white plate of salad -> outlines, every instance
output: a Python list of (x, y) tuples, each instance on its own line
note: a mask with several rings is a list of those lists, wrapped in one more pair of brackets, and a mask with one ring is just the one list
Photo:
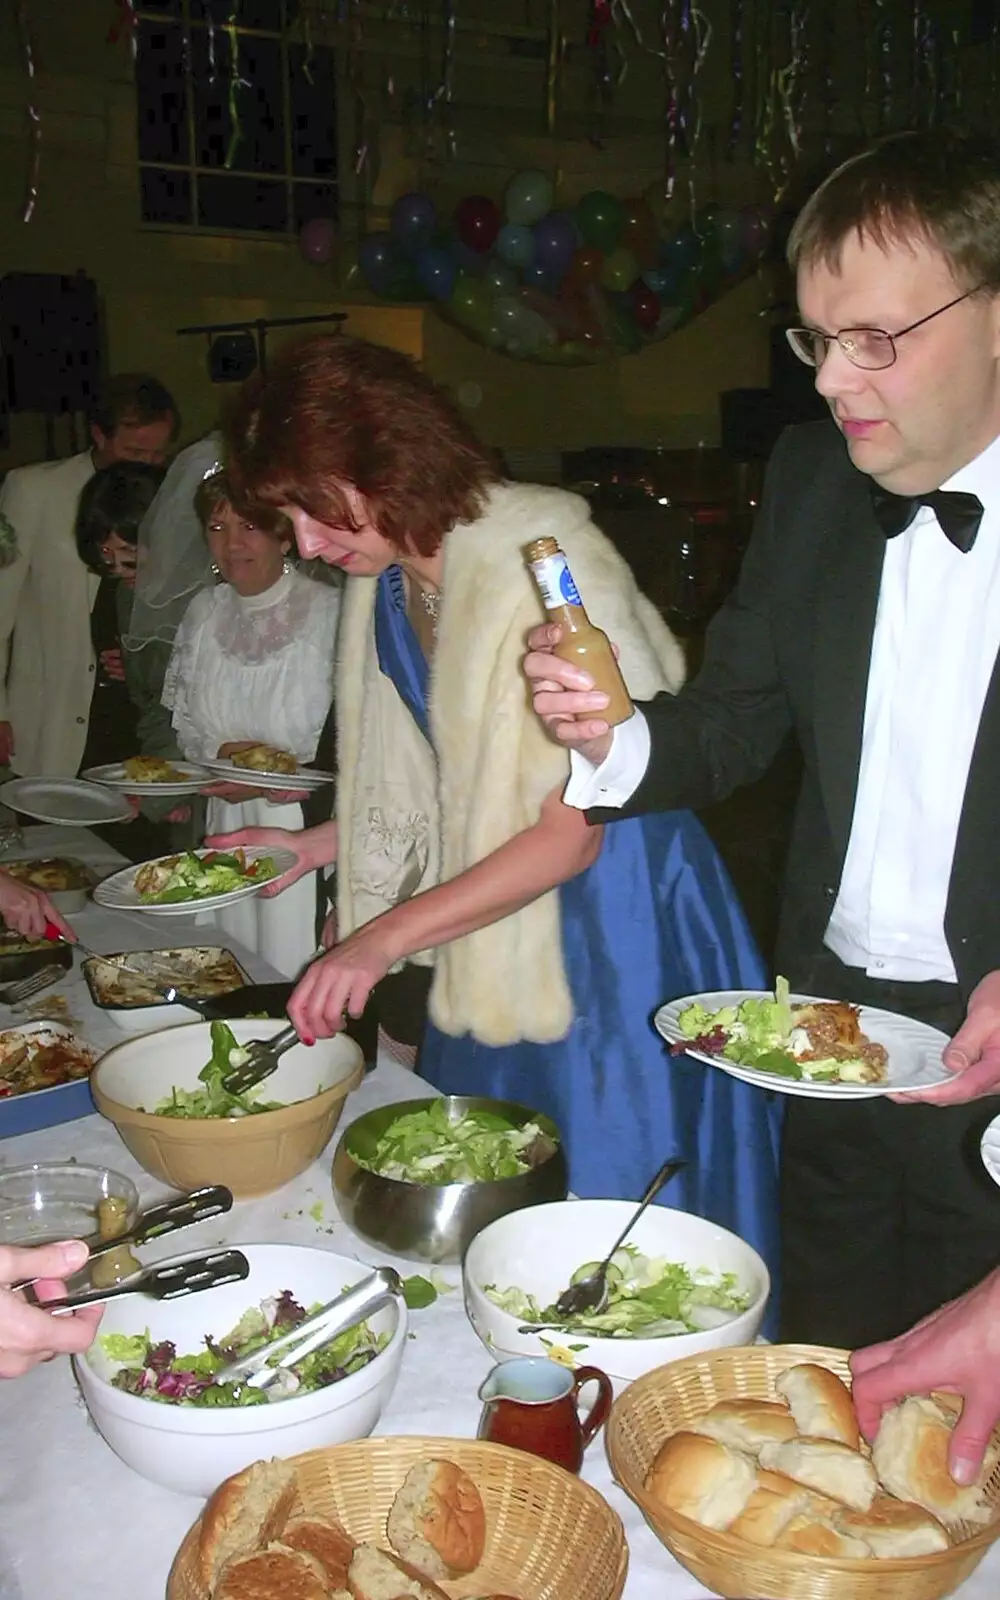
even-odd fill
[(951, 1079), (941, 1057), (949, 1036), (913, 1019), (884, 1010), (790, 993), (786, 979), (778, 978), (774, 992), (738, 990), (708, 992), (679, 998), (660, 1008), (654, 1019), (658, 1031), (675, 1052), (720, 1068), (740, 1080), (778, 1092), (797, 1096), (849, 1100), (926, 1089)]
[(291, 850), (242, 847), (229, 851), (196, 850), (158, 858), (136, 867), (131, 866), (105, 879), (94, 891), (95, 901), (111, 909), (148, 912), (163, 915), (189, 914), (193, 909), (218, 909), (254, 894), (294, 866), (297, 859)]

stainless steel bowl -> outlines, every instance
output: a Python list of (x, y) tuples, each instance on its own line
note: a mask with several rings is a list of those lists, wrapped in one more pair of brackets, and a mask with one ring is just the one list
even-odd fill
[(473, 1238), (489, 1223), (514, 1210), (567, 1198), (568, 1174), (561, 1134), (551, 1119), (518, 1103), (483, 1097), (445, 1096), (449, 1119), (456, 1122), (469, 1111), (488, 1110), (508, 1118), (515, 1124), (534, 1122), (558, 1142), (554, 1153), (537, 1166), (515, 1177), (491, 1181), (432, 1185), (387, 1178), (359, 1165), (352, 1155), (370, 1156), (385, 1129), (403, 1113), (429, 1109), (437, 1100), (407, 1100), (369, 1112), (348, 1126), (337, 1145), (332, 1172), (333, 1187), (342, 1217), (361, 1237), (403, 1257), (432, 1264), (459, 1263)]

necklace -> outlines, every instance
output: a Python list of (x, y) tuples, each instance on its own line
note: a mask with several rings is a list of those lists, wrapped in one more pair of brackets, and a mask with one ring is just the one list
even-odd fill
[(431, 621), (432, 627), (436, 633), (439, 615), (441, 596), (440, 590), (426, 590), (418, 585), (418, 591), (421, 604), (425, 613)]

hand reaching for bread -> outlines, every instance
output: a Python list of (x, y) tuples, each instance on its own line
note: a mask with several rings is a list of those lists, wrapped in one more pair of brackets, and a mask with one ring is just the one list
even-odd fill
[(849, 1390), (831, 1370), (804, 1362), (779, 1374), (775, 1387), (780, 1399), (737, 1398), (724, 1400), (664, 1443), (648, 1471), (645, 1488), (653, 1503), (717, 1531), (725, 1531), (751, 1544), (825, 1558), (860, 1559), (919, 1556), (950, 1548), (949, 1526), (957, 1538), (993, 1519), (982, 1493), (988, 1466), (973, 1486), (958, 1486), (947, 1471), (949, 1446), (959, 1407), (948, 1407), (947, 1398), (909, 1397), (883, 1414), (870, 1455), (863, 1443)]

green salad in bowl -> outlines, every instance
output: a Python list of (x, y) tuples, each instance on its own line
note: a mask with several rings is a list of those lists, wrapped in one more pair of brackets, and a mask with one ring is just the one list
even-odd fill
[(244, 1064), (249, 1057), (248, 1051), (238, 1043), (230, 1027), (225, 1022), (215, 1021), (210, 1028), (212, 1056), (197, 1076), (205, 1087), (193, 1090), (173, 1086), (169, 1095), (164, 1097), (152, 1107), (154, 1114), (174, 1118), (207, 1119), (249, 1115), (282, 1109), (284, 1102), (261, 1099), (264, 1086), (258, 1085), (235, 1096), (225, 1089), (222, 1080), (233, 1069)]
[(491, 1181), (519, 1176), (546, 1159), (556, 1148), (554, 1139), (538, 1122), (516, 1123), (500, 1113), (484, 1109), (473, 1109), (456, 1118), (450, 1115), (447, 1103), (443, 1098), (426, 1109), (403, 1113), (388, 1125), (369, 1154), (352, 1153), (357, 1164), (384, 1177), (428, 1185)]

